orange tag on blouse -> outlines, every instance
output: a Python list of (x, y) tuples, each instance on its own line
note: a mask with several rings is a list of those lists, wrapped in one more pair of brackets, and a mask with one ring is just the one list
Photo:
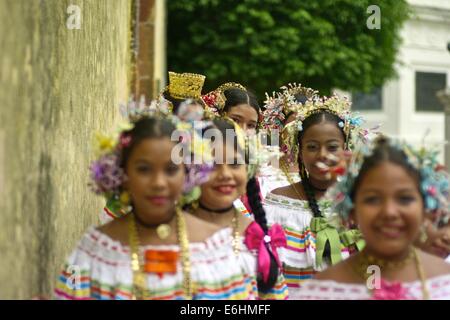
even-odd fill
[(159, 274), (166, 273), (176, 273), (177, 268), (178, 256), (178, 252), (174, 251), (166, 251), (150, 250), (146, 250), (145, 253), (145, 264), (144, 268), (145, 272), (150, 273), (155, 273)]

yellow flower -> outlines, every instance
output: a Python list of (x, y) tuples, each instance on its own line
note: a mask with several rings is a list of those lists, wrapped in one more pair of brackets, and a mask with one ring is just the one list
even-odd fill
[(117, 128), (118, 128), (119, 133), (120, 133), (124, 131), (128, 131), (132, 129), (133, 129), (134, 126), (131, 122), (127, 121), (120, 121)]
[(97, 132), (95, 137), (96, 139), (96, 144), (95, 142), (96, 148), (96, 153), (98, 154), (102, 154), (107, 153), (113, 151), (116, 146), (117, 142), (117, 140), (110, 136), (105, 135), (102, 133)]

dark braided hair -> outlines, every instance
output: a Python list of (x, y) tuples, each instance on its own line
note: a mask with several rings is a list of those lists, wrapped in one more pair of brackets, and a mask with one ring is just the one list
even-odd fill
[[(314, 217), (319, 218), (323, 216), (316, 199), (314, 189), (305, 170), (301, 169), (305, 167), (301, 158), (302, 142), (305, 132), (312, 126), (324, 122), (334, 123), (339, 129), (343, 136), (345, 141), (346, 136), (342, 128), (338, 124), (342, 119), (335, 115), (324, 110), (314, 114), (305, 119), (306, 120), (302, 123), (303, 129), (298, 135), (299, 155), (299, 171), (302, 185), (306, 195), (309, 207), (313, 213)], [(327, 241), (324, 251), (324, 257), (330, 257), (331, 253), (330, 246), (329, 242)]]
[(338, 124), (342, 119), (335, 115), (324, 110), (314, 114), (305, 119), (302, 124), (303, 128), (300, 132), (298, 136), (299, 154), (299, 168), (301, 180), (309, 205), (315, 217), (322, 217), (322, 214), (317, 203), (315, 196), (314, 189), (310, 182), (306, 171), (302, 170), (304, 167), (303, 161), (301, 159), (302, 141), (304, 136), (306, 132), (311, 126), (324, 122), (334, 123), (339, 129), (343, 136), (345, 141), (346, 137), (342, 128)]
[[(262, 205), (260, 197), (260, 188), (256, 178), (254, 176), (248, 180), (246, 188), (248, 200), (250, 206), (255, 220), (263, 230), (266, 235), (268, 234), (268, 228), (265, 211)], [(267, 243), (266, 244), (270, 257), (270, 270), (267, 282), (264, 282), (261, 274), (258, 274), (257, 279), (258, 288), (260, 291), (265, 292), (273, 288), (278, 278), (279, 268), (278, 270), (278, 265), (272, 252)], [(227, 130), (234, 130), (234, 125), (229, 121), (222, 119), (213, 120), (214, 126), (220, 131), (223, 136), (225, 136)], [(234, 139), (234, 145), (238, 147), (236, 151), (244, 155), (245, 151), (240, 148), (237, 142), (237, 137), (235, 134)], [(249, 162), (247, 158), (245, 162)]]
[[(256, 178), (252, 176), (248, 181), (246, 189), (249, 204), (252, 210), (253, 215), (255, 220), (260, 226), (263, 230), (266, 235), (268, 234), (268, 228), (265, 210), (264, 209), (261, 203), (260, 194), (260, 188)], [(257, 278), (258, 287), (262, 292), (266, 292), (273, 288), (277, 281), (279, 272), (278, 265), (268, 243), (265, 243), (270, 256), (270, 264), (269, 277), (265, 283), (260, 273)]]

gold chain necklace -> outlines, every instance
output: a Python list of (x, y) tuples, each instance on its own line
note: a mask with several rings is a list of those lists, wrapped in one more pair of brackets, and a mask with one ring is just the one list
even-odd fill
[(367, 281), (369, 275), (367, 272), (369, 266), (374, 265), (378, 266), (382, 270), (392, 270), (399, 269), (405, 266), (409, 262), (414, 259), (421, 283), (423, 297), (424, 301), (429, 299), (429, 294), (428, 290), (426, 286), (426, 280), (424, 271), (416, 249), (413, 247), (408, 254), (406, 258), (400, 261), (392, 262), (377, 258), (369, 255), (364, 251), (360, 253), (357, 267), (353, 269), (361, 278)]
[(233, 235), (233, 239), (232, 244), (233, 244), (233, 248), (235, 255), (238, 255), (240, 251), (240, 242), (239, 221), (239, 213), (237, 209), (235, 207), (234, 212), (234, 216), (232, 220)]
[(288, 180), (289, 183), (292, 187), (297, 195), (299, 199), (297, 200), (302, 200), (302, 196), (300, 192), (298, 190), (293, 179), (292, 178), (290, 174), (289, 169), (285, 161), (281, 160), (280, 161), (281, 167), (284, 174)]
[[(132, 300), (141, 299), (145, 299), (150, 297), (150, 292), (147, 287), (146, 276), (144, 270), (144, 259), (139, 249), (139, 239), (135, 217), (133, 215), (129, 221), (129, 239), (131, 258), (131, 264), (133, 275)], [(176, 207), (177, 233), (178, 242), (179, 242), (183, 276), (183, 288), (186, 300), (191, 300), (193, 295), (193, 285), (191, 279), (191, 266), (189, 248), (189, 241), (187, 235), (185, 218), (181, 209)]]

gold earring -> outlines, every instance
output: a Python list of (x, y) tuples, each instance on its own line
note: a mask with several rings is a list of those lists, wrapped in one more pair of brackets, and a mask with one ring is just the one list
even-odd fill
[(304, 162), (300, 162), (300, 168), (301, 174), (303, 177), (307, 177), (307, 174), (306, 169), (303, 163)]
[(123, 215), (130, 213), (132, 210), (132, 206), (130, 205), (131, 199), (130, 194), (127, 192), (129, 191), (124, 191), (120, 194), (119, 199), (121, 205), (121, 209), (120, 210)]
[(422, 226), (420, 233), (419, 240), (422, 244), (426, 243), (426, 242), (428, 239), (428, 237), (425, 226)]

